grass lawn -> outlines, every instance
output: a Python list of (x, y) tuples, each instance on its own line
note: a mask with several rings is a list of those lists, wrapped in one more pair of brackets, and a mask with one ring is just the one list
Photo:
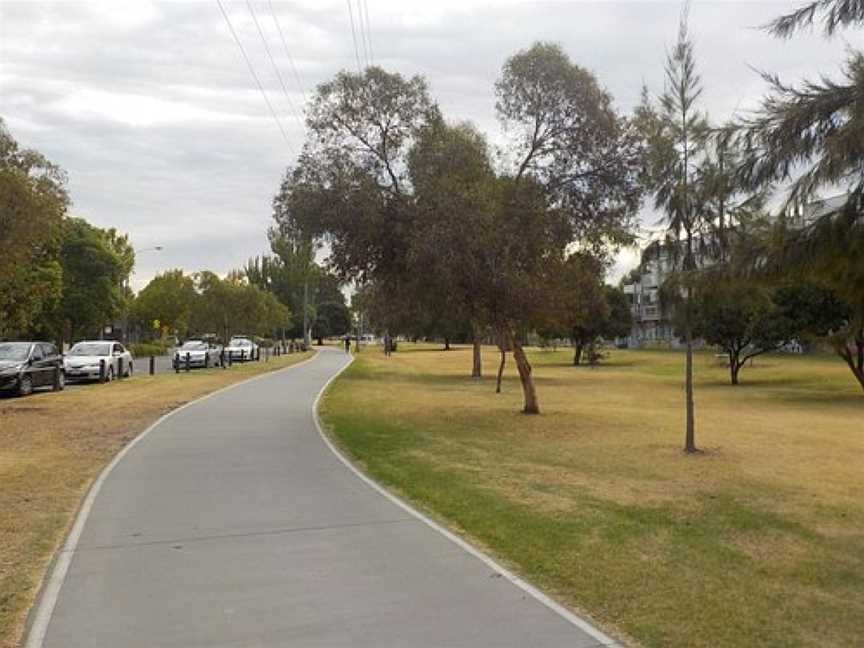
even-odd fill
[(26, 616), (47, 565), (64, 536), (87, 489), (102, 468), (118, 450), (161, 415), (187, 401), (255, 375), (294, 364), (309, 357), (311, 353), (282, 356), (258, 363), (236, 364), (230, 369), (195, 370), (189, 373), (137, 376), (130, 380), (67, 390), (61, 393), (39, 392), (27, 398), (0, 400), (0, 648), (12, 648), (18, 645)]
[(531, 417), (519, 413), (523, 396), (510, 358), (502, 395), (493, 394), (497, 354), (486, 349), (483, 381), (470, 380), (471, 351), (402, 345), (391, 358), (366, 350), (327, 394), (321, 410), (334, 438), (371, 475), (494, 554), (537, 585), (633, 645), (721, 647), (864, 646), (864, 395), (841, 360), (830, 357), (767, 356), (742, 369), (740, 387), (729, 386), (727, 373), (708, 352), (696, 358), (697, 443), (704, 451), (695, 457), (683, 454), (683, 354), (659, 351), (612, 351), (607, 363), (599, 368), (570, 367), (570, 350), (531, 353), (543, 415)]

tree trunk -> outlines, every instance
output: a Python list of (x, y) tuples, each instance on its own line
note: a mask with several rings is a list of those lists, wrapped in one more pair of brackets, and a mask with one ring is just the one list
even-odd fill
[(317, 340), (317, 345), (319, 346), (323, 346), (323, 339), (322, 337), (318, 337)]
[(473, 364), (471, 378), (481, 378), (482, 376), (481, 342), (478, 329), (475, 325), (473, 328)]
[(581, 343), (574, 343), (574, 351), (573, 366), (580, 366), (583, 353), (584, 345)]
[(743, 363), (740, 360), (740, 351), (729, 350), (728, 352), (731, 385), (739, 385), (738, 374)]
[(854, 343), (856, 348), (854, 350), (847, 344), (835, 346), (835, 349), (838, 354), (847, 364), (864, 391), (864, 339), (856, 339)]
[[(685, 445), (684, 449), (686, 453), (694, 453), (698, 451), (695, 442), (694, 402), (693, 393), (693, 350), (692, 335), (688, 312), (686, 316), (687, 320), (685, 327), (686, 355), (686, 373), (685, 382), (686, 404), (686, 424)], [(689, 302), (686, 307), (689, 309)]]
[(501, 392), (501, 387), (503, 372), (505, 367), (506, 357), (506, 352), (503, 347), (499, 347), (500, 349), (500, 357), (501, 355), (500, 363), (497, 375), (496, 390), (496, 394)]
[(526, 357), (521, 341), (517, 340), (514, 335), (512, 342), (513, 353), (519, 375), (524, 397), (524, 403), (523, 412), (526, 414), (540, 414), (539, 404), (534, 383), (532, 376), (532, 368)]

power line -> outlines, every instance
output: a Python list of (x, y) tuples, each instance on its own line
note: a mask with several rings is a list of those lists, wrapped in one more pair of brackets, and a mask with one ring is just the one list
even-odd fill
[(357, 62), (358, 73), (362, 75), (362, 68), (358, 46), (354, 20), (352, 4), (351, 0), (346, 0), (348, 6), (351, 28), (356, 64)]
[(248, 8), (263, 44), (267, 55), (274, 70), (281, 86), (287, 102), (292, 113), (302, 129), (304, 124), (297, 111), (291, 99), (286, 85), (279, 69), (275, 62), (265, 36), (255, 13), (254, 9), (250, 0), (246, 0), (246, 4)]
[(250, 72), (266, 103), (274, 120), (278, 127), (292, 154), (294, 154), (293, 148), (284, 128), (269, 99), (262, 85), (240, 40), (222, 4), (221, 0), (216, 0), (217, 3), (235, 42), (238, 46)]
[(357, 14), (358, 31), (360, 39), (360, 49), (362, 54), (362, 58), (364, 63), (364, 67), (369, 67), (369, 58), (365, 33), (365, 25), (362, 8), (361, 0), (356, 0), (357, 2), (356, 6)]
[(369, 17), (368, 6), (368, 0), (362, 0), (363, 12), (365, 16), (366, 30), (366, 34), (368, 41), (369, 64), (374, 65), (374, 58), (372, 46), (371, 29)]
[(273, 21), (276, 27), (283, 45), (284, 50), (292, 70), (294, 78), (303, 98), (304, 104), (305, 104), (307, 100), (304, 88), (299, 75), (292, 56), (291, 55), (282, 29), (276, 13), (273, 6), (272, 0), (268, 0), (268, 3)]

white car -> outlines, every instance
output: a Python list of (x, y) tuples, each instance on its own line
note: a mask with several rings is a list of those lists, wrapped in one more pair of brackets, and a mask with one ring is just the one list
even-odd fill
[(236, 336), (231, 338), (225, 350), (227, 360), (230, 357), (231, 361), (250, 360), (254, 359), (257, 355), (258, 349), (258, 345), (247, 337), (240, 336)]
[[(82, 341), (75, 344), (64, 356), (64, 371), (67, 380), (100, 380), (111, 381), (118, 377), (130, 377), (134, 371), (132, 354), (118, 341)], [(101, 366), (104, 362), (105, 374), (101, 374)]]
[(188, 340), (181, 346), (176, 348), (173, 357), (173, 368), (185, 369), (188, 355), (188, 363), (190, 368), (198, 367), (203, 368), (215, 367), (220, 365), (222, 352), (222, 348), (217, 345), (208, 342), (204, 340)]

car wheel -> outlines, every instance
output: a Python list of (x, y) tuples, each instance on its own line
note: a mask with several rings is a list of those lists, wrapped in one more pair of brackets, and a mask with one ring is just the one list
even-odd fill
[(26, 396), (32, 394), (33, 390), (33, 386), (32, 377), (29, 375), (22, 375), (19, 380), (18, 392), (19, 396)]
[(63, 391), (65, 387), (65, 372), (61, 370), (58, 374), (56, 382), (53, 388), (54, 391)]

